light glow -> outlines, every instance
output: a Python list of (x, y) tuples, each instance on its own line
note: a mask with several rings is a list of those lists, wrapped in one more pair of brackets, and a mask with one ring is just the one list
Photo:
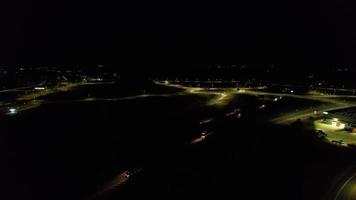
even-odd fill
[(14, 108), (10, 108), (9, 111), (10, 114), (14, 114), (18, 111)]
[(218, 101), (220, 101), (224, 99), (227, 95), (225, 93), (221, 93), (219, 98)]

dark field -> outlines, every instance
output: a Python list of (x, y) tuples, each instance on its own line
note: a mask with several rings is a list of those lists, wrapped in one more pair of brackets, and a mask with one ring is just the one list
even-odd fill
[(103, 98), (115, 98), (147, 94), (145, 93), (154, 94), (170, 94), (180, 92), (183, 90), (175, 88), (170, 87), (166, 87), (158, 85), (154, 85), (153, 83), (148, 83), (143, 88), (141, 84), (136, 85), (132, 84), (130, 85), (124, 82), (125, 83), (120, 82), (116, 84), (107, 84), (87, 85), (83, 85), (73, 89), (68, 92), (60, 92), (40, 97), (39, 99), (46, 100), (52, 100), (56, 101), (61, 100), (76, 100), (90, 97)]

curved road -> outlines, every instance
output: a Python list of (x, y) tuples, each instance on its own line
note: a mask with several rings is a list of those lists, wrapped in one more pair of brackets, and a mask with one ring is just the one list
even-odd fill
[(335, 195), (332, 199), (335, 200), (355, 200), (356, 198), (356, 173), (354, 173), (343, 182), (338, 189)]

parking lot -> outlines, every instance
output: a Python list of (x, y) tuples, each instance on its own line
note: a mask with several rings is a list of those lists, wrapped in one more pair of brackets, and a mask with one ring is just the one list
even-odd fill
[(347, 144), (356, 144), (356, 134), (338, 127), (336, 127), (330, 124), (323, 123), (322, 120), (318, 120), (314, 122), (315, 128), (316, 130), (320, 130), (327, 134), (326, 138), (330, 141), (339, 141), (341, 140)]

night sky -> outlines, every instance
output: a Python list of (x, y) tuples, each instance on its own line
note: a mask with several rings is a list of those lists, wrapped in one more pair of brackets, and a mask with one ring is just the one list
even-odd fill
[(245, 1), (232, 3), (152, 2), (133, 2), (127, 3), (97, 2), (41, 2), (18, 0), (6, 2), (1, 8), (2, 27), (1, 32), (1, 57), (7, 61), (14, 61), (52, 63), (75, 62), (88, 63), (104, 61), (118, 63), (200, 63), (243, 62), (247, 61), (257, 63), (286, 62), (290, 63), (301, 62), (336, 63), (353, 62), (355, 50), (355, 15), (353, 3), (342, 1), (324, 1), (316, 2), (304, 1)]

